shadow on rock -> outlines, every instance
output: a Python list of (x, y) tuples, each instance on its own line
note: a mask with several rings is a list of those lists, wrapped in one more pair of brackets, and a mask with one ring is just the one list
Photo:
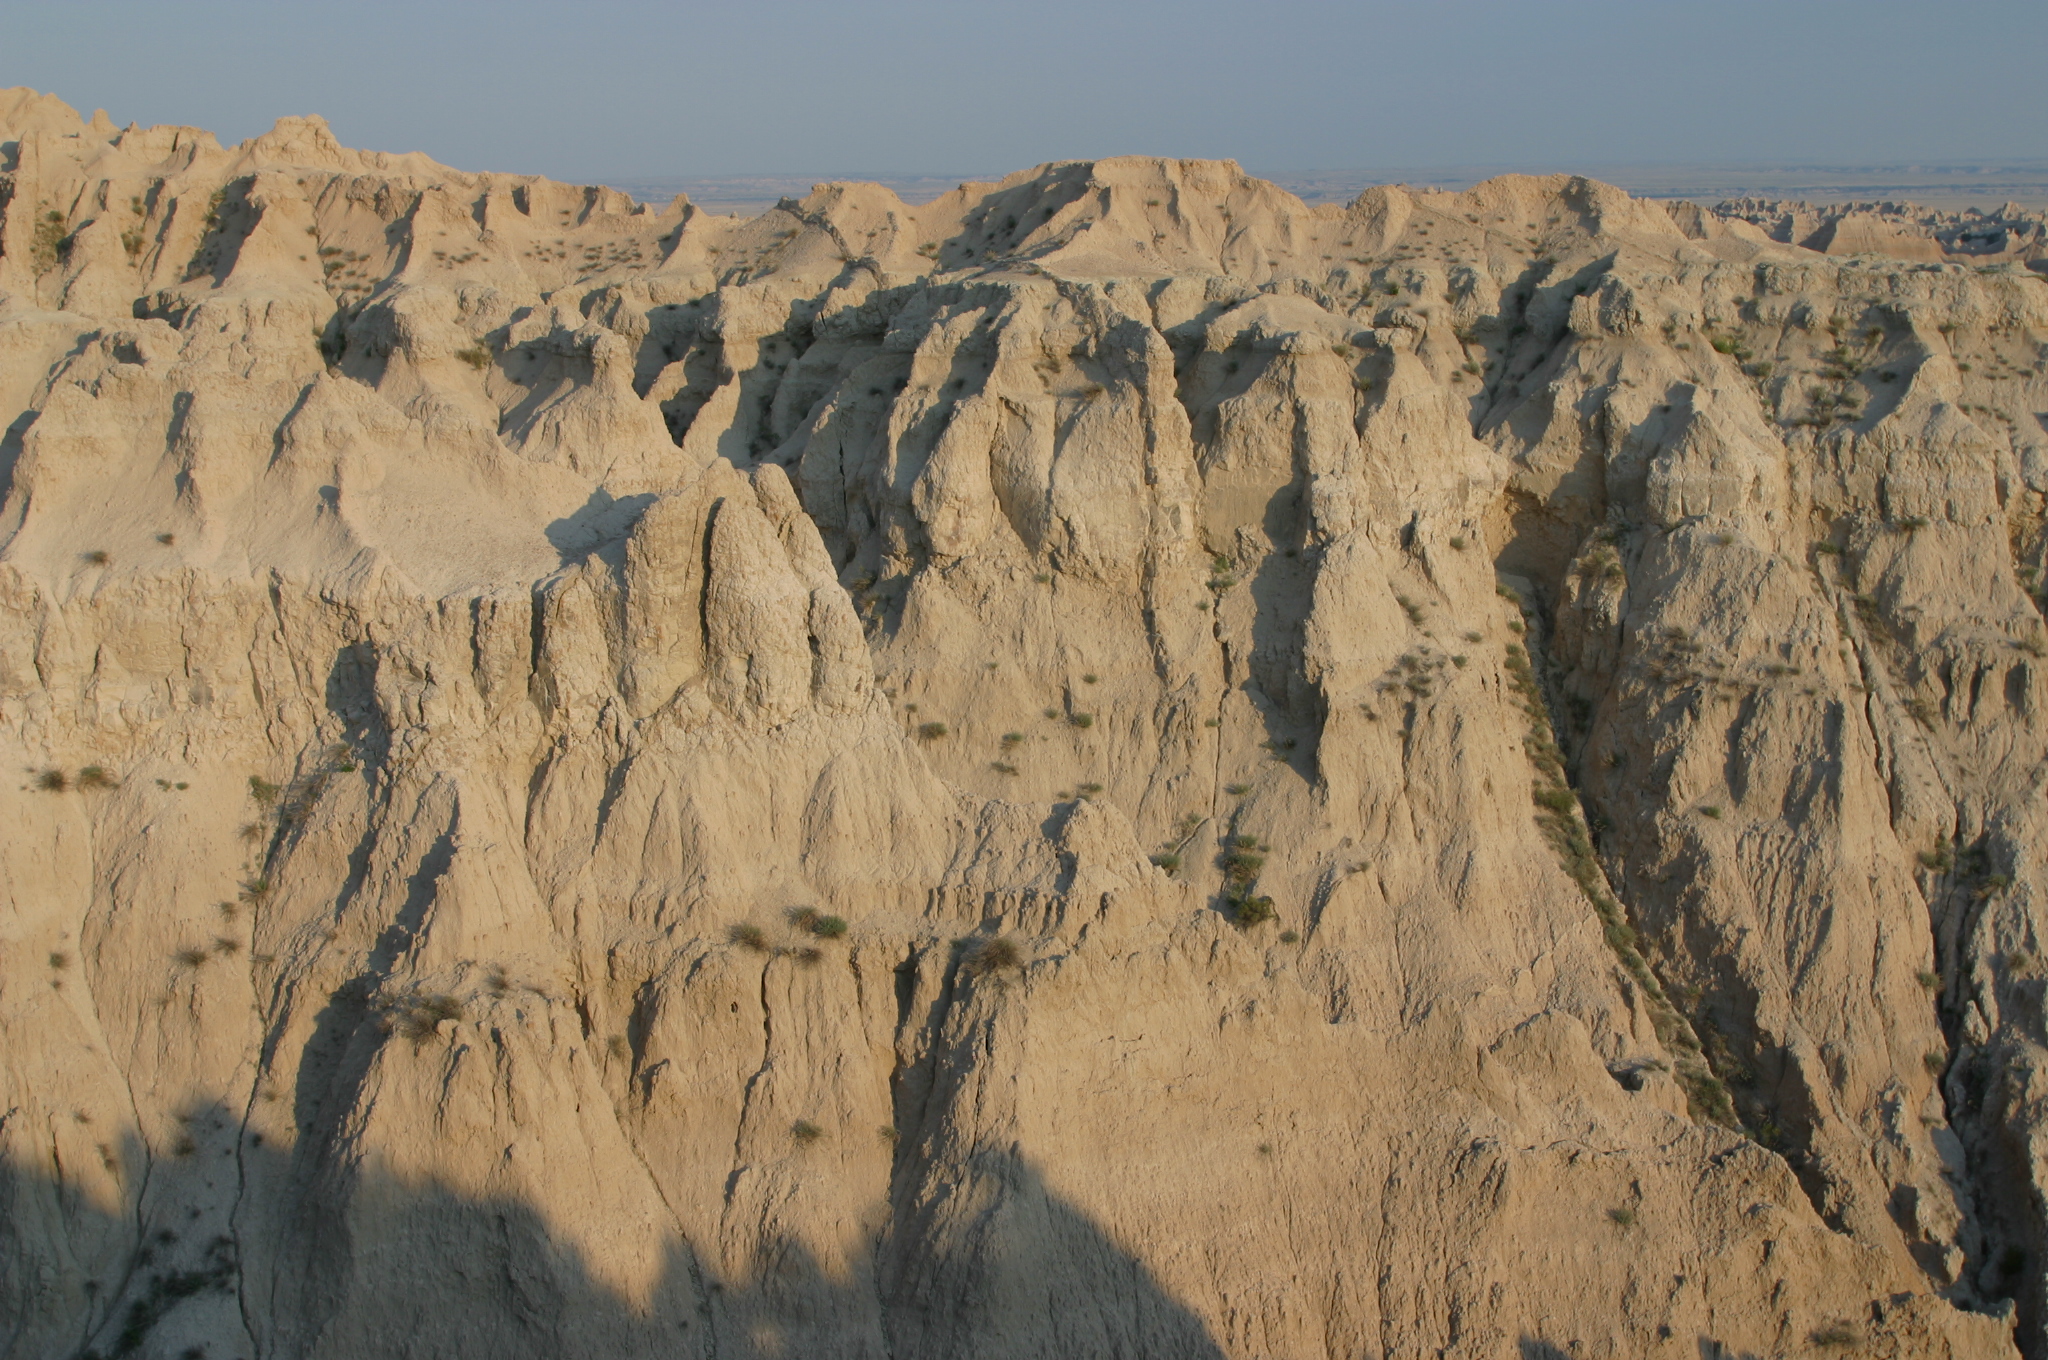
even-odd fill
[[(985, 1151), (943, 1192), (900, 1214), (850, 1270), (828, 1270), (802, 1242), (764, 1237), (743, 1275), (723, 1279), (689, 1242), (674, 1239), (632, 1300), (593, 1275), (579, 1248), (522, 1201), (467, 1197), (440, 1183), (404, 1183), (353, 1157), (333, 1156), (310, 1177), (293, 1153), (249, 1136), (236, 1114), (216, 1104), (189, 1112), (176, 1151), (148, 1153), (135, 1138), (104, 1152), (106, 1176), (83, 1177), (61, 1157), (37, 1167), (0, 1163), (0, 1357), (6, 1360), (108, 1360), (129, 1356), (221, 1360), (388, 1355), (563, 1358), (716, 1356), (758, 1360), (892, 1360), (1106, 1356), (1222, 1360), (1223, 1353), (1194, 1314), (1169, 1297), (1145, 1267), (1056, 1194), (1014, 1153)], [(35, 1145), (32, 1133), (0, 1125), (14, 1150)]]

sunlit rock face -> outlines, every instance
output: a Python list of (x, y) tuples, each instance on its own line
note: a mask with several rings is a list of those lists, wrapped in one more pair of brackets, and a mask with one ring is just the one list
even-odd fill
[(120, 129), (19, 90), (0, 109), (0, 816), (0, 1355), (1065, 1357), (2042, 1353), (2047, 631), (2042, 623), (2048, 286), (2017, 253), (1985, 265), (1846, 218), (1814, 249), (1755, 222), (1557, 176), (1311, 207), (1227, 163), (1125, 159), (1043, 166), (913, 207), (874, 185), (826, 184), (751, 221), (342, 147), (312, 118), (228, 149), (193, 128)]

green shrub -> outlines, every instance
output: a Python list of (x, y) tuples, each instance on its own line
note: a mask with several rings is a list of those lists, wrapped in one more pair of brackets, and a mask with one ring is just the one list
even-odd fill
[(766, 934), (760, 927), (751, 923), (737, 923), (728, 929), (728, 938), (731, 943), (758, 953), (766, 953), (768, 946)]
[(1247, 928), (1275, 919), (1277, 912), (1272, 899), (1264, 896), (1237, 899), (1233, 901), (1233, 915), (1237, 925)]
[(848, 924), (844, 919), (834, 915), (820, 915), (811, 922), (809, 929), (814, 936), (824, 939), (841, 939), (847, 934)]
[(820, 1126), (810, 1121), (799, 1119), (791, 1125), (791, 1135), (798, 1143), (807, 1145), (815, 1142), (822, 1138), (824, 1131)]
[(1228, 795), (1234, 797), (1242, 797), (1248, 795), (1251, 791), (1250, 786), (1242, 783), (1234, 783), (1224, 787), (1224, 792)]
[(34, 786), (41, 791), (59, 793), (64, 792), (71, 786), (67, 776), (62, 770), (55, 768), (46, 768), (35, 776)]
[(1917, 980), (1922, 987), (1929, 991), (1937, 990), (1940, 985), (1940, 978), (1938, 974), (1929, 970), (1921, 970), (1916, 975)]
[(1711, 805), (1703, 805), (1699, 810), (1702, 815), (1711, 819), (1719, 819), (1722, 815), (1722, 810), (1719, 806)]
[(1181, 867), (1182, 861), (1178, 854), (1170, 852), (1163, 852), (1151, 856), (1151, 863), (1165, 870), (1170, 874), (1175, 872)]
[(268, 782), (259, 776), (251, 775), (248, 780), (249, 795), (259, 806), (268, 807), (275, 803), (281, 791), (280, 785)]
[(1300, 943), (1301, 937), (1296, 930), (1289, 929), (1281, 932), (1278, 938), (1281, 944), (1290, 945)]
[(78, 787), (83, 790), (106, 790), (116, 787), (117, 783), (104, 768), (98, 765), (89, 765), (80, 769), (77, 781)]
[(1090, 714), (1085, 713), (1073, 713), (1068, 720), (1075, 727), (1084, 729), (1092, 727), (1095, 718)]
[(931, 720), (920, 725), (917, 730), (917, 735), (920, 740), (928, 742), (937, 740), (948, 735), (949, 729), (945, 723)]
[(1625, 1229), (1632, 1227), (1638, 1218), (1634, 1209), (1626, 1207), (1610, 1208), (1607, 1212), (1608, 1219), (1619, 1227)]
[(173, 957), (180, 965), (190, 968), (196, 968), (205, 964), (208, 960), (209, 956), (206, 950), (194, 947), (187, 947), (176, 951)]

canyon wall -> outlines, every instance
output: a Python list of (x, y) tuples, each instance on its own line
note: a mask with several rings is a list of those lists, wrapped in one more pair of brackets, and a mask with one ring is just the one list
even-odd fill
[(1557, 175), (1313, 208), (1225, 163), (1130, 158), (1043, 166), (912, 207), (877, 186), (826, 184), (753, 220), (341, 147), (317, 118), (226, 148), (198, 129), (124, 128), (19, 90), (0, 100), (0, 960), (0, 1356), (1631, 1356), (2048, 1354), (2046, 892), (2048, 281), (2024, 268), (1805, 250), (1744, 221)]

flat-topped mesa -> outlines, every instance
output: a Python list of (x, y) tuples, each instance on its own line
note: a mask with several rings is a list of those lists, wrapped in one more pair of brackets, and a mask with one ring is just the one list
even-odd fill
[(1649, 203), (1577, 176), (1505, 176), (1453, 194), (1390, 186), (1314, 207), (1226, 162), (1134, 157), (1051, 163), (912, 206), (879, 185), (827, 183), (745, 222), (587, 187), (347, 150), (310, 117), (226, 149), (193, 129), (121, 129), (15, 90), (0, 109), (0, 765), (0, 1027), (0, 1306), (20, 1354), (604, 1356), (779, 1352), (822, 1356), (1802, 1353), (2003, 1357), (2048, 1345), (2039, 1011), (2048, 880), (2048, 624), (2048, 283), (2022, 266), (1835, 255), (1770, 238), (1760, 212)]

